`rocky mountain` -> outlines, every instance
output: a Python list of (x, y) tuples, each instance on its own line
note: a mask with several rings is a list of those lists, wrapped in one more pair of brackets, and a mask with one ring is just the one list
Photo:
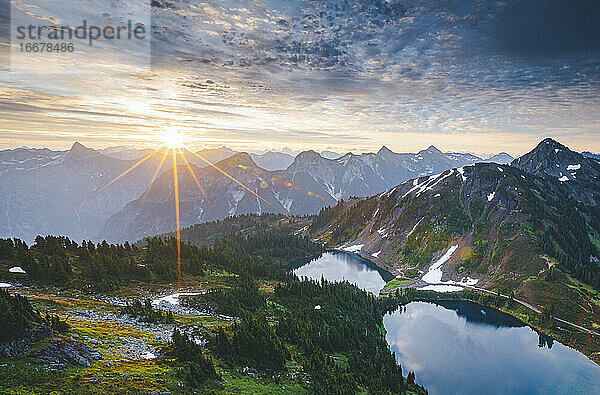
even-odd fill
[[(254, 160), (270, 160), (284, 154), (278, 153), (250, 154), (240, 153), (220, 162), (216, 166), (242, 183), (260, 196), (262, 200), (215, 168), (195, 169), (196, 176), (206, 195), (205, 197), (188, 170), (182, 167), (178, 170), (182, 226), (222, 219), (234, 215), (265, 212), (298, 215), (314, 214), (324, 207), (334, 205), (353, 196), (369, 196), (383, 191), (407, 179), (477, 162), (482, 160), (472, 154), (444, 153), (432, 146), (416, 154), (398, 154), (384, 147), (379, 152), (357, 155), (349, 153), (337, 159), (327, 159), (313, 151), (300, 152), (284, 170), (267, 170), (263, 166), (273, 166), (273, 162), (261, 165)], [(98, 238), (111, 241), (136, 240), (147, 236), (175, 230), (174, 213), (173, 176), (171, 172), (164, 174), (138, 199), (113, 216), (99, 234)]]
[[(556, 164), (555, 149), (562, 149), (566, 161), (557, 163), (562, 168), (574, 163), (573, 159), (581, 160), (581, 155), (573, 157), (566, 147), (544, 140), (536, 149), (513, 162), (514, 166), (480, 163), (448, 170), (434, 175), (415, 178), (373, 197), (351, 200), (323, 210), (313, 221), (310, 229), (314, 236), (320, 237), (331, 245), (358, 252), (401, 276), (418, 278), (428, 271), (433, 262), (441, 261), (439, 271), (432, 272), (428, 279), (439, 276), (435, 282), (456, 286), (469, 284), (488, 289), (512, 292), (533, 304), (547, 305), (550, 298), (564, 316), (586, 314), (583, 307), (595, 298), (579, 281), (600, 288), (600, 213), (597, 206), (574, 197), (569, 182), (559, 182), (560, 171), (549, 176), (538, 163)], [(589, 319), (600, 319), (600, 309), (593, 308)], [(578, 174), (590, 169), (583, 162)]]
[(512, 156), (507, 153), (503, 152), (501, 152), (501, 153), (493, 155), (490, 157), (482, 161), (483, 162), (491, 163), (506, 164), (510, 164), (514, 159)]
[(552, 139), (548, 138), (539, 143), (537, 147), (528, 153), (514, 160), (512, 165), (530, 173), (537, 174), (544, 173), (556, 177), (562, 182), (576, 180), (578, 171), (588, 177), (590, 170), (595, 176), (598, 169), (598, 165), (595, 161), (590, 159), (579, 153), (572, 151), (568, 148)]
[(574, 151), (552, 139), (545, 139), (532, 151), (514, 160), (511, 165), (530, 173), (542, 176), (546, 175), (558, 179), (570, 192), (575, 199), (593, 207), (600, 205), (600, 162)]
[[(214, 148), (204, 149), (196, 153), (213, 164), (228, 158), (236, 154), (237, 152), (225, 146), (218, 148)], [(209, 165), (203, 160), (198, 160), (196, 156), (187, 155), (188, 160), (193, 163), (200, 167), (205, 167)]]
[(320, 154), (323, 158), (330, 159), (337, 159), (342, 156), (344, 155), (336, 152), (325, 150), (323, 151), (321, 151)]
[[(382, 192), (410, 178), (433, 174), (452, 168), (473, 164), (484, 160), (474, 155), (462, 153), (444, 153), (433, 146), (416, 153), (396, 153), (383, 146), (377, 153), (367, 153), (359, 155), (348, 153), (336, 159), (327, 159), (313, 151), (307, 151), (300, 153), (285, 172), (290, 181), (296, 185), (306, 185), (311, 188), (326, 192), (326, 197), (331, 198), (337, 201), (355, 196), (367, 196)], [(302, 214), (315, 212), (313, 207), (301, 208), (291, 202), (290, 207), (295, 207), (294, 211)]]
[[(115, 146), (96, 150), (96, 151), (112, 158), (124, 160), (138, 160), (157, 150), (147, 148), (139, 149), (123, 146)], [(209, 148), (196, 152), (197, 154), (201, 156), (209, 162), (214, 163), (232, 156), (237, 152), (225, 146), (217, 148)], [(191, 152), (184, 149), (184, 152), (188, 161), (195, 164), (200, 167), (205, 167), (209, 165), (206, 162), (191, 154)], [(164, 147), (161, 151), (165, 151)]]
[(155, 150), (148, 148), (138, 149), (125, 146), (114, 146), (96, 150), (105, 155), (116, 159), (127, 160), (138, 160), (149, 154)]
[(64, 155), (66, 151), (56, 151), (45, 148), (43, 149), (33, 149), (26, 147), (20, 147), (20, 148), (4, 150), (0, 151), (0, 175), (14, 171), (26, 171), (46, 166), (51, 163), (58, 160)]
[(257, 154), (251, 153), (250, 155), (254, 162), (260, 167), (266, 170), (272, 171), (277, 170), (283, 170), (287, 168), (294, 160), (294, 156), (286, 153), (275, 151), (268, 151), (262, 154)]
[[(105, 154), (77, 143), (68, 151), (22, 148), (0, 151), (0, 196), (6, 204), (0, 216), (0, 237), (17, 237), (30, 241), (38, 234), (61, 234), (77, 240), (99, 236), (121, 241), (120, 237), (134, 240), (140, 235), (166, 232), (174, 229), (165, 225), (174, 217), (167, 211), (148, 211), (162, 217), (145, 224), (142, 218), (151, 219), (141, 214), (131, 225), (121, 226), (121, 230), (107, 234), (101, 229), (111, 229), (118, 220), (107, 221), (131, 202), (144, 200), (155, 192), (168, 197), (173, 177), (165, 172), (172, 170), (172, 151), (165, 148), (155, 151), (116, 147), (102, 150)], [(313, 151), (302, 152), (295, 157), (281, 152), (270, 152), (240, 156), (226, 147), (207, 149), (194, 153), (182, 149), (177, 157), (177, 165), (184, 166), (187, 162), (199, 168), (207, 168), (206, 182), (222, 182), (228, 177), (217, 175), (209, 163), (220, 163), (230, 169), (228, 159), (235, 157), (244, 164), (234, 169), (234, 173), (242, 172), (250, 185), (259, 185), (268, 177), (273, 187), (270, 191), (257, 190), (268, 202), (283, 212), (298, 215), (315, 214), (322, 208), (354, 196), (369, 196), (383, 191), (410, 178), (431, 174), (455, 167), (474, 163), (482, 159), (470, 154), (443, 153), (433, 146), (416, 154), (398, 154), (384, 147), (379, 152), (356, 155), (349, 153), (336, 159), (327, 159)], [(195, 215), (188, 218), (190, 224), (222, 218), (239, 213), (275, 210), (263, 201), (257, 205), (242, 203), (234, 209), (225, 203), (212, 212), (207, 201), (197, 200), (197, 204), (185, 208)], [(234, 183), (227, 182), (219, 187), (211, 186), (210, 201), (225, 202), (232, 196), (238, 196), (245, 189)], [(158, 178), (154, 186), (147, 192), (153, 178)], [(190, 189), (198, 194), (195, 180)], [(135, 229), (131, 236), (126, 234), (125, 229)], [(178, 173), (187, 174), (187, 168), (183, 167)], [(113, 182), (122, 172), (128, 172)], [(146, 233), (138, 231), (146, 226)]]
[[(147, 158), (137, 165), (142, 151), (138, 150), (134, 160), (123, 160), (110, 157), (76, 142), (69, 151), (54, 151), (46, 149), (34, 149), (22, 148), (11, 150), (0, 151), (0, 199), (3, 203), (0, 212), (0, 237), (17, 237), (30, 242), (38, 235), (55, 234), (65, 235), (76, 240), (93, 238), (111, 216), (120, 210), (129, 202), (138, 198), (150, 184), (153, 178), (172, 168), (171, 151), (166, 149), (146, 153)], [(207, 166), (206, 162), (198, 158), (190, 152), (182, 150), (191, 163)], [(178, 165), (186, 164), (182, 157), (178, 155)]]
[(154, 158), (143, 163), (98, 194), (92, 195), (110, 181), (131, 167), (136, 162), (114, 159), (76, 143), (67, 151), (31, 150), (3, 151), (0, 155), (3, 159), (3, 167), (0, 176), (0, 199), (2, 206), (0, 217), (0, 236), (5, 237), (17, 237), (30, 242), (37, 234), (62, 234), (76, 239), (89, 238), (96, 234), (106, 220), (130, 201), (138, 197), (147, 187), (158, 161)]
[[(191, 171), (185, 166), (178, 166), (177, 171), (180, 212), (180, 223), (182, 227), (236, 215), (254, 213), (288, 213), (277, 197), (279, 192), (287, 187), (280, 173), (267, 171), (258, 167), (247, 153), (239, 153), (216, 164), (217, 168), (210, 166), (201, 168), (192, 164)], [(137, 199), (130, 202), (119, 212), (111, 217), (100, 232), (98, 238), (109, 241), (136, 240), (146, 237), (172, 231), (176, 228), (174, 179), (173, 168), (163, 174)], [(197, 186), (196, 179), (202, 187), (203, 191)]]

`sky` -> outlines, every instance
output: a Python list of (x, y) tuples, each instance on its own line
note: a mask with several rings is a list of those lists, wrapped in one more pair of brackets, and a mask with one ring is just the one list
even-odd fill
[[(14, 0), (0, 0), (0, 19), (10, 19), (12, 41), (0, 30), (11, 55), (0, 70), (0, 149), (21, 146), (67, 148), (75, 141), (97, 148), (114, 145), (159, 146), (163, 133), (181, 133), (190, 147), (201, 148), (225, 145), (235, 149), (287, 148), (362, 152), (375, 151), (383, 145), (397, 152), (415, 152), (432, 144), (443, 150), (486, 154), (505, 151), (515, 156), (528, 151), (545, 137), (552, 137), (573, 149), (600, 152), (600, 23), (599, 1), (518, 0), (491, 1), (387, 0), (152, 0), (152, 4), (125, 0)], [(73, 53), (37, 54), (21, 52), (14, 34), (17, 26), (30, 24), (79, 25), (83, 19), (101, 26), (132, 20), (149, 28), (144, 40), (98, 40), (91, 45), (76, 39)]]

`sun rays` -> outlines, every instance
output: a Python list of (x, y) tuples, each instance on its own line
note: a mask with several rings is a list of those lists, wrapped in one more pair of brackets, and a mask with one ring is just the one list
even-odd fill
[(277, 211), (286, 216), (290, 215), (284, 212), (280, 209), (276, 207), (257, 193), (235, 178), (223, 170), (197, 153), (193, 152), (191, 153), (202, 160), (210, 166), (214, 168), (221, 173), (242, 187), (255, 196), (263, 201)]
[(176, 148), (171, 148), (172, 153), (173, 169), (173, 182), (174, 190), (175, 210), (176, 230), (177, 252), (178, 283), (178, 288), (181, 288), (181, 242), (180, 219), (180, 212), (179, 191), (178, 168), (177, 163), (176, 152)]
[[(165, 163), (169, 156), (171, 160), (173, 176), (173, 194), (175, 214), (175, 232), (177, 247), (177, 256), (178, 288), (181, 288), (181, 214), (180, 199), (179, 158), (184, 162), (182, 166), (186, 167), (212, 213), (216, 220), (218, 216), (211, 201), (208, 196), (200, 180), (195, 173), (190, 162), (185, 155), (185, 136), (177, 130), (173, 129), (169, 129), (160, 135), (165, 147), (165, 148), (157, 150), (145, 156), (101, 187), (89, 195), (77, 205), (80, 206), (93, 198), (138, 167), (145, 162), (157, 155), (162, 155), (150, 180), (150, 183), (146, 191), (139, 200), (137, 207), (141, 209), (145, 200), (154, 186)], [(199, 154), (192, 151), (187, 151), (200, 159), (210, 167), (214, 168), (220, 173), (271, 207), (276, 211), (286, 216), (290, 214), (277, 207), (232, 175)], [(239, 167), (246, 169), (244, 166)]]
[(216, 213), (212, 204), (200, 182), (194, 172), (189, 162), (185, 156), (184, 153), (179, 150), (177, 150), (183, 160), (184, 160), (185, 164), (189, 171), (197, 186), (201, 192), (205, 200), (209, 206), (209, 208), (215, 218), (217, 217)]
[(121, 178), (152, 157), (158, 152), (154, 151), (141, 159), (129, 168), (123, 172), (103, 186), (88, 196), (81, 204), (84, 203), (98, 194), (117, 181)]
[(175, 128), (171, 127), (164, 130), (161, 134), (161, 139), (165, 147), (173, 149), (184, 148), (186, 144), (186, 136), (182, 132)]

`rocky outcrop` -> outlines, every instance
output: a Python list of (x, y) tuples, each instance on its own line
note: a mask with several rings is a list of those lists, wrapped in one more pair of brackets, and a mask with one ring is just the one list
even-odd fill
[(94, 360), (102, 359), (101, 353), (82, 343), (61, 335), (59, 335), (47, 328), (43, 328), (32, 331), (22, 339), (7, 342), (0, 344), (0, 357), (30, 357), (50, 364), (90, 366)]
[(56, 364), (67, 364), (85, 366), (90, 366), (93, 361), (102, 358), (101, 354), (92, 348), (84, 344), (68, 338), (59, 337), (57, 338), (52, 338), (48, 346), (30, 353), (30, 356), (43, 360), (45, 362)]

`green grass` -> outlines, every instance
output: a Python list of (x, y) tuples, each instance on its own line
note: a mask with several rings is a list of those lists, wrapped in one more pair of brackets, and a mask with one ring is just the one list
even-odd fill
[(404, 276), (411, 279), (415, 279), (419, 277), (421, 273), (420, 273), (418, 269), (414, 268), (412, 269), (407, 269), (404, 274), (406, 275)]
[(306, 394), (307, 390), (297, 381), (286, 378), (253, 378), (245, 374), (238, 372), (231, 372), (222, 374), (225, 383), (225, 390), (229, 393), (254, 394)]
[(105, 361), (99, 361), (87, 368), (70, 366), (60, 370), (49, 370), (46, 365), (34, 363), (26, 359), (13, 359), (0, 359), (0, 394), (81, 394), (150, 393), (155, 391), (166, 390), (173, 387), (168, 376), (169, 366), (153, 361), (139, 361), (117, 364), (108, 367)]
[(386, 283), (385, 285), (382, 289), (382, 291), (386, 291), (400, 287), (409, 285), (413, 284), (416, 280), (402, 277), (404, 278), (395, 278)]

